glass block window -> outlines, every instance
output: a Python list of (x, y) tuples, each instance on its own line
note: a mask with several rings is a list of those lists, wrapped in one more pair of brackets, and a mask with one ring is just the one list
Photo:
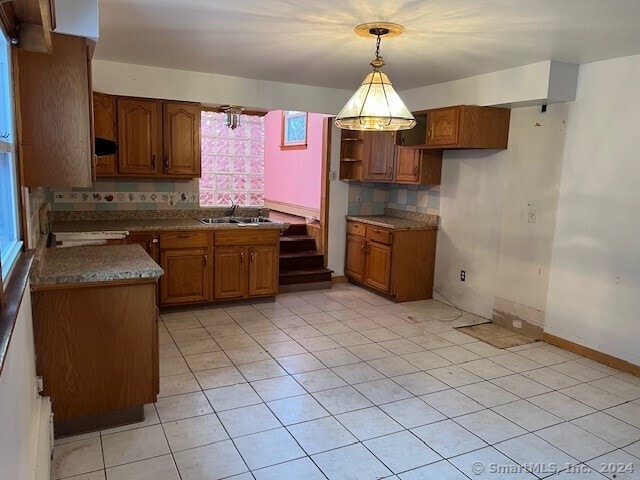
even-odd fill
[(233, 130), (226, 126), (224, 113), (203, 111), (201, 119), (202, 167), (202, 176), (199, 183), (199, 198), (201, 207), (218, 206), (229, 206), (233, 202), (242, 206), (258, 206), (264, 204), (264, 116), (241, 115), (240, 126)]

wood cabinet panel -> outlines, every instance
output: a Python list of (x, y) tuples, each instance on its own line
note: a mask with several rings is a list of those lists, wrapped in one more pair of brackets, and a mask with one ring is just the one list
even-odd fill
[(460, 124), (460, 111), (459, 107), (450, 107), (436, 110), (429, 112), (427, 124), (427, 144), (431, 146), (448, 145), (456, 145), (458, 142), (458, 132)]
[(92, 182), (92, 161), (91, 114), (89, 68), (85, 38), (52, 34), (53, 50), (51, 54), (30, 52), (20, 49), (16, 49), (16, 81), (19, 155), (23, 165), (22, 178), (24, 186), (71, 187), (89, 187)]
[(210, 241), (210, 234), (205, 231), (194, 232), (184, 231), (175, 231), (177, 232), (163, 233), (160, 236), (160, 247), (163, 249), (179, 248), (202, 247), (204, 248), (208, 246)]
[(491, 107), (484, 107), (472, 105), (463, 105), (427, 111), (427, 147), (450, 149), (464, 148), (471, 149), (507, 149), (508, 140), (510, 113), (510, 109)]
[(126, 237), (125, 242), (127, 244), (137, 244), (141, 246), (153, 260), (159, 263), (158, 246), (158, 237), (156, 233), (152, 232), (132, 232)]
[(157, 343), (156, 280), (148, 282), (123, 284), (75, 285), (64, 288), (43, 289), (32, 292), (34, 331), (36, 350), (36, 371), (44, 377), (44, 394), (51, 397), (56, 422), (155, 402), (157, 378)]
[(226, 231), (217, 231), (215, 234), (215, 246), (239, 246), (262, 245), (277, 245), (279, 241), (279, 230), (272, 229), (254, 230), (247, 230), (234, 229)]
[(160, 265), (165, 272), (160, 281), (160, 301), (162, 305), (205, 302), (211, 300), (210, 289), (212, 273), (210, 263), (208, 248), (195, 248), (191, 249), (160, 250)]
[(435, 246), (437, 229), (419, 230), (393, 230), (348, 220), (347, 231), (366, 231), (366, 237), (347, 233), (346, 242), (345, 275), (354, 281), (391, 295), (399, 302), (432, 298), (435, 257)]
[(246, 295), (247, 288), (245, 255), (245, 247), (233, 246), (215, 247), (215, 266), (214, 295), (215, 299), (226, 299), (241, 298)]
[(358, 236), (351, 235), (347, 235), (346, 246), (346, 258), (345, 271), (346, 275), (352, 278), (357, 282), (364, 283), (365, 277), (365, 264), (367, 243), (366, 239)]
[(118, 135), (119, 143), (118, 172), (125, 175), (142, 176), (156, 175), (162, 147), (162, 105), (159, 101), (122, 98), (117, 98)]
[(265, 245), (263, 246), (255, 246), (249, 248), (249, 282), (248, 293), (250, 296), (273, 295), (277, 293), (278, 277), (278, 246), (273, 246)]
[[(94, 136), (117, 142), (116, 102), (116, 98), (112, 96), (98, 93), (93, 93)], [(117, 154), (112, 155), (98, 157), (96, 161), (95, 171), (96, 175), (111, 176), (117, 174)]]
[(407, 147), (398, 147), (396, 154), (396, 183), (423, 185), (439, 185), (441, 182), (442, 158), (442, 150), (424, 150)]
[(163, 147), (164, 151), (163, 168), (163, 173), (168, 175), (193, 177), (200, 176), (201, 155), (200, 134), (201, 110), (199, 105), (176, 103), (164, 103), (163, 108)]
[(393, 169), (395, 157), (396, 132), (365, 132), (364, 139), (363, 181), (375, 181), (388, 182), (393, 181)]
[(385, 292), (390, 292), (391, 264), (391, 247), (371, 241), (368, 243), (366, 265), (365, 285), (366, 284)]

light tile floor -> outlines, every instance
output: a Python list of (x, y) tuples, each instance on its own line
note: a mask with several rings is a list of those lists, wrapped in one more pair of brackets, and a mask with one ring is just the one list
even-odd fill
[(161, 329), (161, 391), (157, 404), (145, 406), (147, 419), (142, 423), (55, 441), (52, 478), (82, 480), (250, 480), (370, 480), (384, 478), (408, 480), (445, 479), (640, 479), (640, 379), (541, 342), (502, 351), (452, 329), (456, 326), (484, 321), (468, 313), (459, 318), (457, 310), (432, 300), (397, 304), (351, 285), (337, 285), (332, 290), (279, 295), (274, 303), (200, 309), (163, 314)]

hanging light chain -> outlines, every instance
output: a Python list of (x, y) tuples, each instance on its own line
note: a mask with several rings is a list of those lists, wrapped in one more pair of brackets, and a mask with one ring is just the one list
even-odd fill
[(376, 48), (375, 57), (376, 55), (376, 60), (379, 60), (380, 58), (379, 52), (380, 52), (381, 39), (381, 35), (379, 32), (377, 35)]

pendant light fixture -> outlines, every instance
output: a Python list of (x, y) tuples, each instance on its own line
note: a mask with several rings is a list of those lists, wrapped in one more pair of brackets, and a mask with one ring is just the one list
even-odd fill
[(220, 107), (220, 111), (225, 113), (225, 125), (234, 131), (241, 123), (240, 115), (246, 110), (242, 107), (233, 105), (225, 105)]
[(398, 24), (376, 22), (359, 25), (354, 29), (358, 35), (367, 37), (372, 36), (377, 36), (375, 58), (370, 64), (374, 70), (366, 76), (363, 82), (337, 116), (335, 123), (339, 128), (351, 130), (380, 131), (391, 131), (412, 129), (416, 124), (415, 118), (407, 108), (394, 89), (387, 75), (379, 71), (385, 64), (380, 54), (381, 37), (386, 35), (390, 38), (401, 35), (405, 28)]

